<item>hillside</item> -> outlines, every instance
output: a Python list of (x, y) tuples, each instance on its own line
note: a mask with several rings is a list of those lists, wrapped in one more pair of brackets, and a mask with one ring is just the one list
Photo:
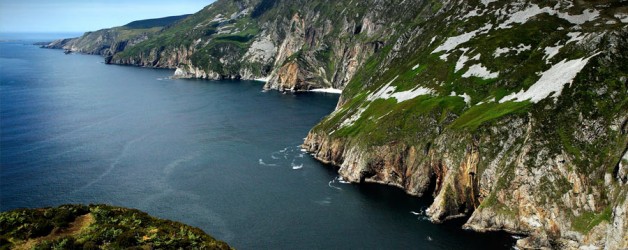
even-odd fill
[(593, 247), (612, 249), (628, 249), (628, 62), (628, 7), (624, 1), (532, 1), (528, 0), (434, 1), (429, 0), (357, 1), (220, 0), (155, 36), (113, 55), (109, 63), (156, 67), (176, 68), (176, 77), (215, 79), (269, 79), (264, 88), (285, 91), (302, 91), (318, 88), (344, 89), (337, 109), (312, 130), (302, 146), (318, 159), (338, 167), (342, 177), (351, 182), (373, 182), (396, 186), (415, 196), (431, 195), (436, 199), (427, 212), (434, 222), (470, 215), (464, 228), (480, 231), (502, 230), (531, 236), (517, 242), (520, 247), (542, 247), (566, 249)]
[(216, 240), (199, 229), (176, 222), (154, 218), (141, 211), (104, 205), (64, 205), (56, 208), (27, 209), (21, 209), (0, 213), (0, 249), (120, 249), (125, 248), (156, 249), (231, 249), (226, 243)]
[(92, 54), (106, 56), (110, 56), (156, 35), (166, 28), (191, 15), (182, 15), (153, 19), (141, 20), (132, 22), (123, 26), (99, 30), (92, 32), (86, 32), (82, 37), (56, 40), (49, 44), (42, 46), (46, 48), (59, 49), (64, 49), (69, 51), (87, 54)]
[(123, 26), (124, 28), (133, 29), (148, 29), (157, 27), (161, 27), (163, 28), (175, 24), (179, 21), (184, 19), (191, 15), (187, 14), (185, 15), (173, 16), (161, 18), (150, 19), (134, 21), (127, 24)]

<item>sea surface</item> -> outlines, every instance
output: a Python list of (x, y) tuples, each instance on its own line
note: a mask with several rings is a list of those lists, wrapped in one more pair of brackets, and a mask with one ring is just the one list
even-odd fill
[(505, 249), (512, 248), (514, 238), (502, 233), (481, 234), (460, 229), (462, 220), (438, 225), (427, 222), (424, 212), (431, 200), (408, 196), (399, 189), (377, 185), (357, 185), (344, 183), (332, 167), (318, 162), (298, 148), (309, 129), (334, 109), (339, 95), (321, 93), (285, 94), (274, 91), (262, 92), (263, 83), (251, 81), (170, 80), (173, 71), (110, 65), (104, 65), (102, 57), (76, 54), (64, 55), (63, 51), (37, 48), (28, 41), (0, 42), (0, 211), (23, 207), (55, 206), (67, 203), (103, 203), (140, 209), (157, 217), (180, 221), (198, 227), (239, 249)]

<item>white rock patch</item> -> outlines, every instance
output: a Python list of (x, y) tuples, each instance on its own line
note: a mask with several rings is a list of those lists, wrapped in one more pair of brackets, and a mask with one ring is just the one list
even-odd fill
[(466, 93), (461, 94), (463, 95), (457, 95), (457, 93), (455, 92), (451, 92), (450, 96), (462, 97), (464, 99), (465, 103), (467, 103), (469, 106), (471, 103), (471, 97)]
[(468, 71), (463, 74), (462, 77), (467, 78), (474, 76), (477, 77), (485, 79), (489, 79), (496, 78), (499, 76), (499, 72), (491, 72), (485, 67), (480, 64), (477, 64), (470, 66)]
[(430, 45), (436, 40), (436, 36), (432, 37), (432, 38), (429, 44)]
[(581, 32), (570, 32), (566, 35), (570, 37), (570, 39), (565, 43), (567, 44), (573, 42), (577, 42), (577, 43), (583, 40), (584, 38), (584, 36), (580, 36), (581, 34)]
[(510, 53), (512, 51), (516, 52), (517, 55), (524, 51), (530, 50), (531, 49), (531, 45), (529, 45), (519, 44), (517, 47), (513, 48), (497, 48), (493, 55), (495, 57), (499, 57), (504, 54)]
[(268, 62), (276, 55), (277, 51), (276, 47), (269, 36), (264, 36), (254, 41), (245, 55), (245, 57), (252, 61), (263, 62)]
[(624, 23), (628, 23), (628, 14), (620, 13), (618, 13), (614, 15), (615, 18), (620, 19), (621, 22)]
[(583, 24), (586, 22), (592, 21), (598, 18), (600, 13), (598, 10), (592, 10), (586, 9), (582, 14), (578, 15), (569, 15), (568, 13), (556, 12), (557, 16), (568, 21), (573, 24), (577, 24), (578, 25)]
[(511, 94), (503, 98), (498, 102), (502, 103), (509, 101), (522, 101), (529, 100), (535, 104), (551, 95), (555, 98), (560, 96), (565, 84), (571, 84), (577, 75), (594, 55), (587, 58), (582, 58), (568, 61), (564, 60), (554, 65), (542, 74), (541, 78), (526, 91), (521, 90), (520, 92)]
[(391, 95), (391, 97), (396, 98), (398, 103), (413, 99), (419, 96), (424, 95), (429, 95), (434, 93), (435, 91), (429, 88), (421, 87), (415, 87), (417, 88), (411, 90), (405, 91), (397, 92)]
[(470, 11), (464, 16), (463, 17), (462, 19), (465, 20), (471, 18), (471, 17), (480, 16), (482, 15), (481, 10), (481, 9), (477, 8), (479, 9), (475, 9)]
[(498, 47), (500, 48), (497, 48), (493, 54), (494, 57), (499, 57), (503, 54), (506, 54), (510, 52), (511, 50), (511, 48), (504, 48)]
[(346, 119), (340, 124), (340, 128), (351, 126), (360, 118), (362, 114), (368, 107), (368, 104), (366, 107), (362, 108), (361, 108), (355, 113), (347, 119)]
[(511, 24), (521, 24), (526, 22), (532, 17), (542, 13), (547, 13), (554, 10), (550, 9), (552, 8), (546, 7), (542, 9), (538, 7), (540, 6), (534, 4), (528, 8), (524, 10), (513, 13), (509, 15), (509, 19), (500, 24), (498, 27), (499, 28), (503, 29), (512, 27)]
[(498, 0), (481, 0), (481, 3), (486, 6), (488, 6), (491, 2), (495, 2)]
[(458, 35), (459, 36), (450, 37), (441, 45), (435, 49), (432, 53), (435, 53), (443, 51), (447, 52), (455, 48), (459, 45), (467, 42), (477, 35), (478, 34), (482, 34), (486, 32), (492, 28), (492, 24), (487, 24), (487, 25), (477, 30), (476, 30)]
[(563, 13), (549, 7), (540, 8), (537, 4), (532, 4), (531, 6), (524, 10), (519, 11), (508, 15), (508, 19), (499, 25), (498, 28), (503, 29), (512, 27), (511, 24), (521, 24), (527, 22), (530, 18), (543, 13), (546, 13), (550, 15), (555, 15), (570, 22), (570, 23), (579, 25), (589, 21), (592, 21), (598, 18), (600, 13), (598, 10), (585, 10), (582, 14), (578, 15), (570, 15), (567, 13)]
[(559, 53), (560, 49), (564, 46), (562, 45), (556, 45), (558, 46), (550, 47), (546, 47), (544, 50), (544, 51), (546, 55), (545, 59), (548, 63), (549, 61), (549, 60)]
[[(548, 63), (551, 58), (552, 58), (559, 53), (560, 49), (564, 47), (564, 45), (559, 45), (558, 42), (555, 46), (551, 47), (547, 47), (544, 49), (545, 55), (546, 53), (545, 59)], [(582, 32), (571, 32), (566, 35), (570, 37), (570, 39), (569, 40), (565, 42), (565, 45), (572, 42), (579, 42), (583, 40), (585, 36), (581, 36)]]
[(367, 99), (369, 101), (373, 101), (377, 99), (384, 99), (395, 98), (398, 103), (405, 101), (410, 100), (422, 95), (434, 94), (436, 92), (429, 88), (422, 87), (418, 86), (411, 90), (406, 91), (396, 92), (395, 91), (397, 87), (395, 86), (390, 86), (398, 77), (397, 75), (396, 77), (376, 92), (368, 96)]
[[(389, 82), (384, 86), (380, 88), (377, 92), (370, 94), (367, 98), (368, 101), (373, 101), (377, 99), (382, 98), (382, 96), (389, 96), (395, 91), (396, 87), (394, 86), (390, 86), (399, 76), (397, 75)], [(383, 99), (388, 99), (386, 98), (385, 98)]]
[(459, 71), (460, 70), (464, 67), (464, 64), (470, 59), (465, 55), (468, 50), (468, 48), (461, 48), (463, 49), (459, 49), (464, 52), (463, 53), (460, 57), (456, 63), (455, 68), (455, 72)]
[[(374, 93), (370, 94), (367, 98), (367, 101), (371, 102), (378, 99), (384, 99), (395, 98), (399, 104), (404, 101), (410, 100), (422, 95), (433, 94), (436, 92), (432, 89), (421, 87), (417, 87), (414, 89), (406, 91), (396, 92), (395, 91), (397, 87), (395, 86), (389, 86), (400, 76), (397, 76), (391, 80), (391, 81)], [(351, 126), (362, 116), (363, 112), (369, 108), (370, 103), (365, 106), (360, 108), (358, 111), (348, 118), (343, 121), (340, 126), (341, 128), (344, 127)]]

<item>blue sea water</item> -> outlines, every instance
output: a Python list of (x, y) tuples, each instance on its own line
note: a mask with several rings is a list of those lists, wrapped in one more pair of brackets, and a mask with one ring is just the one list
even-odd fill
[(23, 207), (54, 206), (67, 203), (103, 203), (140, 209), (158, 217), (179, 221), (198, 227), (240, 249), (509, 249), (514, 239), (502, 233), (483, 234), (460, 230), (461, 221), (435, 225), (426, 220), (423, 212), (429, 204), (429, 199), (412, 197), (395, 188), (376, 185), (355, 185), (342, 183), (333, 167), (319, 163), (298, 149), (309, 129), (333, 110), (339, 96), (331, 94), (283, 94), (274, 91), (262, 92), (262, 83), (249, 81), (170, 80), (173, 71), (109, 65), (104, 65), (102, 57), (85, 55), (64, 55), (63, 51), (42, 49), (24, 42), (0, 42), (0, 211)]

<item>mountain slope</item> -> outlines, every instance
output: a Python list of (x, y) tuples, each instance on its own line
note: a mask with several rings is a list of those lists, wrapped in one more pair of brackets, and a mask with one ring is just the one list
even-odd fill
[(218, 1), (160, 35), (114, 56), (112, 63), (177, 68), (176, 76), (215, 79), (243, 79), (270, 78), (266, 88), (297, 91), (315, 88), (344, 88), (359, 67), (372, 54), (382, 49), (385, 44), (399, 34), (397, 30), (388, 28), (386, 24), (411, 22), (431, 4), (420, 1), (394, 1), (394, 3), (373, 0), (348, 2), (344, 1), (270, 1), (242, 0), (238, 1)]
[(165, 28), (178, 22), (190, 15), (181, 15), (162, 18), (142, 20), (132, 22), (123, 26), (100, 30), (92, 32), (87, 32), (82, 36), (77, 38), (61, 39), (44, 46), (46, 48), (59, 49), (63, 49), (74, 52), (110, 56), (125, 49), (143, 41), (159, 33)]

